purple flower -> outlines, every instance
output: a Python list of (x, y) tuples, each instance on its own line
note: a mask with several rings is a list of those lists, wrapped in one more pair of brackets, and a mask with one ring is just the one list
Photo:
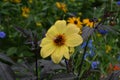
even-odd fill
[(93, 61), (91, 64), (91, 68), (94, 69), (98, 68), (99, 62), (100, 61)]
[(120, 1), (117, 1), (117, 5), (119, 5), (120, 7)]
[(0, 38), (5, 38), (6, 34), (5, 32), (1, 31), (0, 34)]

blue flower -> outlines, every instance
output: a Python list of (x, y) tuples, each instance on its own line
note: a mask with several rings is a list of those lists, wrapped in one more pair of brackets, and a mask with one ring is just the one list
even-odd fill
[(81, 48), (84, 48), (85, 47), (87, 43), (85, 41), (83, 44), (82, 42)]
[(117, 5), (119, 5), (120, 7), (120, 1), (117, 1)]
[(89, 40), (88, 46), (89, 48), (93, 48), (92, 41), (93, 40)]
[(0, 38), (5, 38), (6, 34), (5, 32), (1, 31), (0, 34)]
[(89, 48), (92, 48), (92, 40), (89, 40), (88, 45), (87, 44), (87, 42), (84, 42), (81, 46), (81, 48), (83, 48), (87, 45)]
[(104, 35), (109, 32), (106, 30), (98, 30), (99, 33)]
[(94, 49), (90, 49), (90, 55), (92, 58), (95, 54), (93, 50)]
[(85, 53), (84, 58), (85, 61), (86, 59), (89, 55), (88, 53), (87, 53)]
[(93, 61), (91, 64), (91, 68), (94, 69), (98, 68), (99, 62), (100, 61)]

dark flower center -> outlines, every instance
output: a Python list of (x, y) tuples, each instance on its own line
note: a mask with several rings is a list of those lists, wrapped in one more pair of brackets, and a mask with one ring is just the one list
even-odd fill
[(98, 19), (97, 18), (93, 18), (88, 21), (90, 22), (98, 22)]
[(89, 22), (94, 22), (94, 20), (93, 19), (89, 19)]
[(54, 40), (55, 45), (60, 46), (64, 45), (65, 43), (65, 39), (64, 35), (58, 35)]
[(78, 24), (78, 20), (77, 22), (75, 19), (74, 24)]

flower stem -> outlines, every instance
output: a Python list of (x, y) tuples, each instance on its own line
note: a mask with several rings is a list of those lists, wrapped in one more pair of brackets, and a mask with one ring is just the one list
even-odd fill
[(68, 73), (72, 72), (73, 70), (72, 62), (72, 58), (71, 58), (68, 60), (65, 59), (66, 67)]
[(90, 39), (88, 39), (84, 49), (83, 55), (81, 61), (80, 65), (79, 66), (78, 73), (77, 77), (78, 76), (77, 78), (79, 78), (82, 68), (83, 63), (84, 61), (84, 57), (86, 53), (87, 47), (89, 40)]
[(38, 66), (37, 59), (38, 61), (37, 52), (35, 55), (35, 63), (36, 75), (36, 80), (38, 80)]

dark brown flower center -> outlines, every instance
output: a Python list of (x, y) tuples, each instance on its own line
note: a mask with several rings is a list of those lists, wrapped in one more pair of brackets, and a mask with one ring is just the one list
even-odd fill
[(64, 35), (60, 35), (56, 36), (56, 38), (54, 40), (55, 45), (60, 46), (64, 45), (65, 43), (65, 39)]
[(93, 18), (88, 21), (90, 22), (98, 22), (98, 19), (97, 18)]
[(89, 22), (94, 22), (94, 20), (93, 19), (89, 19)]
[(77, 22), (75, 19), (74, 24), (78, 24), (78, 20)]

